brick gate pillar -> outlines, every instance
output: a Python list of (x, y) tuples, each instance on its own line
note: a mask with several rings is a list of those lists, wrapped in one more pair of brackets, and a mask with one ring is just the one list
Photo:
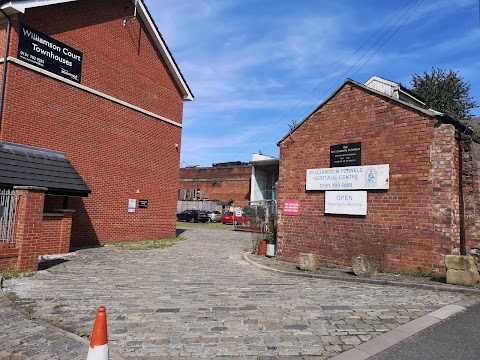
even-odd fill
[(20, 186), (14, 188), (16, 194), (20, 196), (16, 212), (17, 221), (15, 235), (16, 248), (18, 248), (17, 270), (22, 271), (38, 271), (38, 251), (37, 244), (41, 241), (42, 233), (42, 223), (45, 193), (48, 189), (40, 187), (26, 187)]

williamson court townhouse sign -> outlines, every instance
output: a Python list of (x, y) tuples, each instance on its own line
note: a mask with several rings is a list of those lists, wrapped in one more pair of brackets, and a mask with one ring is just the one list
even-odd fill
[(18, 52), (17, 57), (21, 60), (65, 78), (80, 83), (81, 79), (82, 63), (83, 53), (36, 30), (21, 23), (20, 30)]

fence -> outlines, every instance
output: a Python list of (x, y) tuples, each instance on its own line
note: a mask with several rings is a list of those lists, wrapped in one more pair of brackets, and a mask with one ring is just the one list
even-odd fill
[(263, 200), (259, 201), (254, 201), (249, 203), (249, 205), (241, 207), (235, 207), (235, 220), (233, 224), (235, 230), (246, 231), (252, 233), (252, 243), (253, 251), (255, 252), (259, 242), (266, 239), (268, 233), (272, 227), (276, 226), (277, 210), (277, 205), (275, 200)]
[(15, 190), (0, 190), (0, 244), (6, 244), (10, 246), (15, 246), (15, 233), (16, 213), (16, 209), (19, 200), (19, 196), (15, 194)]
[(216, 208), (219, 206), (218, 205), (218, 201), (212, 200), (196, 200), (186, 201), (178, 200), (177, 203), (177, 213), (180, 213), (185, 210), (195, 209), (196, 210), (204, 210), (209, 211), (220, 210)]

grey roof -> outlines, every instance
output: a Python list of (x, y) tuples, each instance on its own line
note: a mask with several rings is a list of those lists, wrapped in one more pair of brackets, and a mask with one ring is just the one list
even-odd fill
[(468, 120), (468, 125), (475, 129), (477, 129), (480, 125), (480, 116), (476, 116), (478, 117), (472, 117), (472, 118)]
[(0, 187), (27, 186), (43, 187), (48, 189), (47, 194), (78, 196), (87, 196), (91, 191), (67, 158), (64, 153), (56, 151), (11, 143), (10, 142), (0, 141)]

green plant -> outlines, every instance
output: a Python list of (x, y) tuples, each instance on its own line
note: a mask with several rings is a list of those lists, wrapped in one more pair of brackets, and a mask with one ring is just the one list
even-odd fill
[(90, 335), (89, 334), (84, 332), (80, 332), (78, 335), (78, 336), (83, 338), (90, 339)]
[(255, 219), (257, 216), (257, 208), (256, 206), (246, 205), (248, 206), (244, 206), (243, 210), (244, 216), (247, 216), (253, 219)]
[(22, 277), (29, 277), (34, 275), (34, 272), (30, 270), (28, 271), (22, 272), (14, 268), (10, 268), (5, 270), (2, 272), (2, 277), (5, 279), (17, 278)]
[(268, 230), (266, 236), (266, 240), (268, 244), (274, 244), (276, 243), (277, 235), (277, 226), (273, 224), (271, 224), (268, 226)]
[(227, 205), (230, 206), (234, 203), (234, 199), (232, 198), (227, 201)]
[(471, 116), (471, 110), (479, 105), (470, 94), (471, 85), (458, 74), (458, 71), (446, 70), (431, 67), (430, 73), (426, 71), (422, 74), (413, 74), (411, 79), (412, 91), (425, 99), (426, 108), (432, 108), (438, 111), (446, 113), (456, 118), (461, 121), (467, 121)]
[(290, 124), (288, 124), (289, 130), (288, 134), (291, 134), (298, 126), (299, 125), (297, 121), (296, 120), (292, 120)]

